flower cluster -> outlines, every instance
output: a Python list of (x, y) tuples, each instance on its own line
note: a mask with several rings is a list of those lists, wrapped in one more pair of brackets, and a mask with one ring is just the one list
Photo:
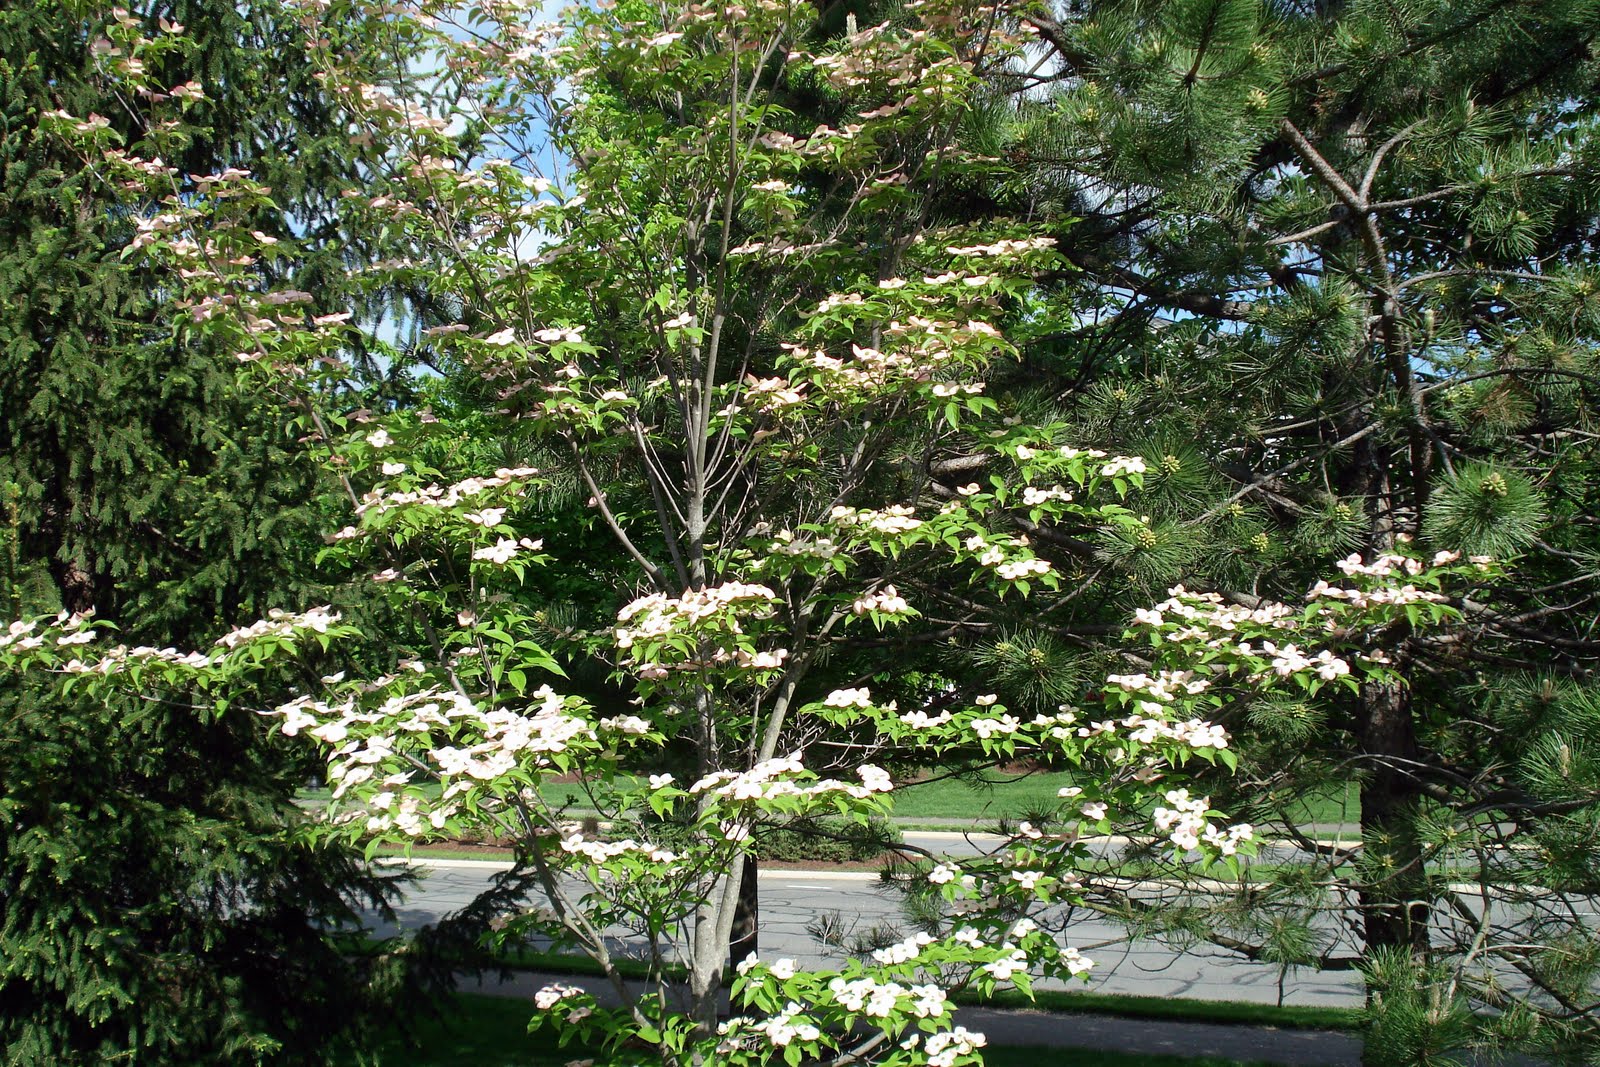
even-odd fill
[[(5, 648), (15, 644), (19, 649), (30, 650), (44, 646), (49, 638), (48, 633), (36, 633), (39, 623), (34, 620), (20, 620), (10, 623), (5, 634), (0, 634), (0, 648)], [(65, 632), (54, 640), (59, 645), (88, 643), (94, 639), (94, 632), (90, 630), (79, 630), (75, 632)]]
[(1234, 855), (1241, 844), (1253, 840), (1253, 828), (1248, 824), (1239, 824), (1223, 829), (1209, 821), (1207, 815), (1210, 805), (1209, 797), (1191, 798), (1187, 789), (1168, 790), (1163, 796), (1170, 807), (1160, 806), (1153, 811), (1153, 820), (1157, 829), (1167, 835), (1174, 846), (1182, 853), (1198, 848), (1202, 841), (1226, 856)]
[[(213, 658), (198, 651), (183, 653), (172, 647), (156, 648), (145, 646), (130, 647), (119, 645), (102, 652), (98, 659), (88, 662), (75, 658), (60, 667), (64, 672), (75, 674), (95, 674), (106, 677), (119, 673), (131, 665), (141, 663), (159, 663), (199, 671), (212, 665)], [(82, 643), (81, 639), (72, 643)]]
[(982, 534), (971, 534), (962, 544), (980, 565), (993, 568), (999, 577), (1008, 581), (1014, 581), (1034, 576), (1042, 576), (1054, 572), (1051, 564), (1032, 555), (1025, 540), (1013, 537), (991, 538)]
[[(87, 644), (96, 639), (96, 631), (90, 627), (92, 613), (70, 613), (62, 611), (53, 618), (23, 619), (12, 621), (0, 634), (0, 653), (12, 648), (20, 652), (29, 652), (48, 647), (67, 647)], [(156, 650), (140, 649), (140, 653), (156, 653)], [(164, 650), (175, 654), (175, 650)]]
[(1009, 581), (1014, 581), (1034, 576), (1042, 576), (1052, 573), (1053, 569), (1050, 562), (1034, 557), (1009, 560), (996, 566), (995, 571), (999, 578)]
[[(447, 801), (430, 804), (426, 799), (414, 792), (397, 792), (387, 789), (373, 795), (368, 802), (369, 812), (361, 824), (368, 834), (379, 835), (397, 831), (408, 837), (420, 837), (429, 829), (436, 831), (443, 830), (450, 819), (459, 812), (459, 806)], [(404, 774), (397, 774), (383, 780), (386, 786), (401, 787), (408, 783), (409, 777)], [(361, 819), (361, 813), (352, 813), (347, 817), (353, 822)]]
[(1167, 703), (1183, 695), (1197, 695), (1209, 689), (1210, 682), (1206, 679), (1196, 677), (1193, 671), (1172, 671), (1162, 670), (1154, 676), (1143, 673), (1128, 675), (1109, 675), (1105, 683), (1130, 692), (1140, 693), (1152, 700)]
[(1071, 976), (1076, 977), (1083, 975), (1094, 967), (1094, 960), (1081, 954), (1078, 949), (1069, 946), (1061, 950), (1060, 955)]
[(642, 641), (665, 636), (694, 626), (714, 617), (725, 618), (733, 633), (742, 632), (736, 618), (728, 618), (731, 608), (748, 617), (766, 617), (772, 614), (777, 596), (769, 586), (756, 584), (733, 582), (686, 592), (674, 599), (658, 593), (638, 598), (626, 605), (618, 614), (618, 622), (633, 625), (616, 627), (614, 634), (618, 647), (626, 651)]
[(832, 559), (840, 550), (838, 544), (830, 538), (824, 537), (797, 536), (790, 530), (779, 530), (768, 545), (766, 550), (773, 555), (787, 557), (805, 557), (825, 560)]
[(1021, 720), (1009, 714), (1002, 714), (996, 717), (981, 717), (970, 720), (966, 726), (979, 738), (985, 740), (993, 737), (1016, 733), (1021, 727)]
[(629, 838), (612, 841), (605, 841), (588, 838), (579, 832), (562, 839), (560, 846), (563, 851), (571, 855), (580, 856), (596, 866), (602, 866), (615, 859), (632, 854), (643, 858), (653, 864), (674, 865), (679, 859), (678, 854), (670, 850)]
[[(1213, 723), (1197, 718), (1174, 722), (1146, 717), (1135, 714), (1124, 718), (1119, 725), (1127, 731), (1128, 740), (1144, 744), (1151, 744), (1158, 740), (1174, 742), (1198, 751), (1207, 750), (1221, 751), (1229, 747), (1229, 736), (1223, 728)], [(1080, 732), (1086, 737), (1090, 731), (1080, 727)]]
[(1206, 693), (1212, 684), (1209, 679), (1197, 677), (1192, 670), (1159, 670), (1153, 675), (1146, 673), (1107, 676), (1105, 693), (1109, 703), (1133, 703), (1136, 709), (1129, 715), (1076, 725), (1078, 710), (1062, 705), (1054, 719), (1060, 724), (1050, 729), (1051, 735), (1058, 737), (1070, 729), (1079, 738), (1107, 737), (1124, 739), (1139, 745), (1174, 743), (1198, 752), (1219, 752), (1229, 748), (1229, 736), (1223, 728), (1196, 716), (1179, 720), (1173, 715), (1174, 708)]
[(983, 256), (987, 257), (1010, 256), (1036, 251), (1047, 250), (1055, 247), (1057, 239), (1049, 237), (1034, 237), (1022, 239), (1003, 239), (987, 244), (967, 246), (952, 246), (945, 249), (948, 254), (959, 256)]
[(116, 645), (99, 653), (97, 657), (60, 660), (66, 650), (88, 645), (99, 637), (92, 611), (13, 621), (0, 634), (0, 653), (68, 674), (113, 679), (131, 671), (136, 678), (144, 668), (159, 668), (167, 679), (192, 679), (203, 674), (218, 677), (248, 659), (265, 657), (280, 647), (291, 648), (300, 639), (311, 634), (321, 641), (350, 631), (349, 627), (340, 625), (341, 615), (326, 606), (295, 613), (272, 609), (265, 619), (234, 629), (217, 640), (211, 652), (183, 651), (170, 647)]
[(854, 980), (837, 977), (830, 981), (829, 988), (837, 1003), (849, 1011), (877, 1018), (885, 1018), (895, 1011), (900, 998), (911, 995), (911, 989), (894, 982), (879, 982), (868, 975)]
[[(1458, 553), (1440, 552), (1430, 561), (1396, 552), (1382, 554), (1368, 564), (1355, 554), (1337, 564), (1356, 587), (1339, 587), (1320, 580), (1307, 592), (1303, 610), (1272, 602), (1227, 603), (1218, 594), (1198, 594), (1174, 586), (1167, 601), (1135, 613), (1135, 626), (1148, 629), (1157, 649), (1204, 648), (1212, 677), (1233, 671), (1256, 682), (1286, 681), (1312, 693), (1327, 684), (1355, 685), (1357, 669), (1367, 675), (1390, 662), (1384, 650), (1369, 645), (1382, 639), (1383, 626), (1396, 619), (1439, 621), (1457, 614), (1439, 588), (1443, 577), (1452, 573)], [(1311, 643), (1340, 642), (1346, 649), (1304, 647)], [(1492, 561), (1480, 557), (1470, 563), (1481, 571), (1491, 569)]]
[(922, 949), (934, 943), (932, 935), (925, 932), (920, 932), (897, 943), (874, 950), (871, 954), (873, 960), (878, 963), (888, 965), (901, 965), (917, 959), (922, 953)]
[[(853, 401), (910, 388), (926, 388), (935, 399), (981, 395), (982, 383), (956, 381), (982, 365), (983, 353), (998, 343), (998, 330), (980, 321), (954, 322), (912, 316), (891, 322), (883, 332), (886, 342), (882, 349), (852, 343), (848, 358), (796, 345), (785, 345), (795, 376), (808, 378), (821, 392), (836, 399)], [(840, 308), (863, 305), (867, 299), (860, 293), (830, 295), (817, 307), (820, 316)], [(963, 279), (953, 274), (922, 279), (926, 285), (946, 284)], [(990, 278), (964, 279), (987, 285)]]
[(872, 706), (872, 700), (870, 690), (865, 687), (834, 690), (823, 701), (824, 706), (835, 708), (867, 708)]
[(764, 1035), (773, 1047), (784, 1047), (797, 1039), (804, 1042), (817, 1041), (821, 1036), (820, 1028), (809, 1022), (796, 1020), (805, 1010), (798, 1004), (790, 1000), (783, 1010), (753, 1025), (752, 1029)]
[[(303, 732), (330, 747), (328, 773), (335, 799), (373, 779), (385, 765), (397, 769), (385, 783), (402, 786), (419, 764), (432, 767), (445, 785), (434, 826), (439, 826), (450, 810), (448, 801), (482, 783), (496, 783), (521, 766), (542, 767), (580, 742), (594, 742), (597, 731), (586, 719), (569, 711), (569, 701), (545, 686), (531, 694), (531, 709), (522, 713), (507, 707), (485, 707), (458, 692), (430, 687), (419, 691), (393, 695), (367, 711), (354, 693), (337, 705), (304, 695), (261, 714), (282, 718), (281, 731), (292, 736)], [(395, 799), (384, 791), (370, 801), (380, 813), (388, 813)], [(418, 819), (396, 820), (392, 824), (411, 835), (421, 831)], [(412, 794), (413, 807), (399, 809), (400, 814), (421, 812)], [(438, 743), (438, 735), (449, 735), (451, 742)]]
[(1319, 580), (1307, 594), (1307, 600), (1343, 600), (1358, 608), (1365, 608), (1375, 605), (1403, 605), (1423, 602), (1442, 603), (1449, 599), (1444, 595), (1435, 591), (1420, 589), (1410, 583), (1395, 587), (1382, 586), (1368, 590), (1350, 589), (1331, 586), (1324, 580)]
[(1173, 642), (1201, 640), (1214, 649), (1228, 640), (1218, 634), (1228, 634), (1245, 627), (1268, 627), (1292, 631), (1297, 625), (1292, 607), (1278, 603), (1267, 603), (1254, 607), (1226, 603), (1220, 595), (1213, 593), (1193, 593), (1180, 585), (1169, 590), (1169, 598), (1149, 609), (1140, 609), (1134, 620), (1141, 625), (1159, 627), (1166, 624), (1169, 616), (1189, 625), (1173, 634)]
[[(951, 1067), (962, 1057), (971, 1055), (988, 1044), (985, 1035), (957, 1025), (953, 1030), (930, 1035), (924, 1045), (928, 1067)], [(913, 1049), (920, 1035), (914, 1034), (903, 1044)]]
[[(1441, 567), (1459, 561), (1461, 553), (1447, 550), (1436, 553), (1430, 563), (1424, 562), (1421, 558), (1397, 553), (1381, 553), (1368, 564), (1359, 553), (1353, 553), (1334, 565), (1346, 576), (1385, 577), (1395, 575), (1420, 576), (1430, 567)], [(1470, 561), (1481, 566), (1493, 562), (1489, 556), (1473, 556)]]
[(235, 628), (217, 640), (217, 645), (230, 649), (268, 637), (292, 638), (303, 631), (325, 634), (342, 616), (325, 605), (297, 614), (277, 609), (269, 610), (268, 617), (247, 626)]
[(910, 614), (912, 610), (908, 602), (901, 596), (893, 585), (885, 585), (882, 589), (857, 597), (852, 604), (852, 613), (859, 616), (872, 614), (891, 615), (901, 615)]
[(585, 991), (578, 987), (557, 983), (543, 986), (536, 993), (534, 997), (534, 1003), (537, 1008), (547, 1011), (563, 1000), (585, 996)]
[[(442, 509), (451, 509), (470, 502), (480, 495), (495, 489), (518, 487), (539, 473), (537, 468), (527, 467), (499, 468), (492, 477), (470, 477), (446, 486), (431, 484), (412, 490), (383, 492), (376, 490), (363, 495), (355, 510), (358, 516), (379, 515), (398, 509), (418, 506)], [(498, 521), (486, 525), (498, 525)]]
[(746, 383), (745, 395), (757, 410), (768, 413), (775, 413), (801, 404), (804, 399), (805, 384), (793, 384), (784, 378), (772, 377), (761, 379), (753, 378)]
[[(1313, 672), (1324, 681), (1331, 681), (1349, 674), (1350, 670), (1347, 662), (1325, 649), (1308, 656), (1293, 644), (1279, 645), (1264, 639), (1260, 644), (1259, 654), (1270, 659), (1272, 672), (1281, 678), (1308, 671)], [(1256, 650), (1250, 642), (1240, 642), (1237, 648), (1242, 654), (1253, 654)]]
[(1115, 457), (1103, 466), (1100, 472), (1103, 477), (1114, 478), (1134, 474), (1144, 474), (1147, 469), (1144, 459), (1137, 457)]
[(899, 721), (904, 725), (916, 730), (928, 730), (943, 726), (952, 721), (954, 713), (947, 710), (931, 715), (921, 709), (899, 714)]
[(915, 517), (915, 508), (904, 505), (892, 505), (881, 510), (867, 509), (856, 509), (845, 506), (836, 506), (830, 511), (829, 522), (841, 529), (857, 528), (879, 535), (896, 536), (914, 531), (923, 525), (923, 521)]
[(742, 772), (728, 770), (712, 772), (690, 786), (689, 792), (725, 798), (738, 802), (786, 797), (813, 798), (832, 793), (841, 793), (855, 799), (862, 799), (894, 790), (892, 778), (883, 769), (865, 764), (856, 770), (862, 783), (855, 784), (829, 779), (796, 781), (795, 777), (810, 776), (797, 756), (765, 760)]
[[(1013, 949), (1010, 953), (982, 965), (981, 969), (992, 976), (998, 981), (1009, 981), (1014, 974), (1027, 971), (1029, 964), (1028, 954), (1020, 949)], [(1033, 888), (1031, 882), (1037, 881), (1040, 872), (1016, 871), (1012, 875), (1019, 876), (1016, 880), (1024, 884), (1025, 888)]]
[(473, 551), (472, 559), (499, 565), (507, 564), (523, 550), (536, 551), (543, 547), (543, 540), (501, 538), (494, 544), (481, 547)]
[(640, 678), (653, 681), (667, 677), (670, 672), (722, 668), (746, 671), (771, 671), (781, 668), (789, 653), (785, 648), (759, 649), (744, 627), (749, 620), (765, 620), (775, 615), (777, 596), (769, 586), (751, 583), (731, 582), (689, 591), (676, 598), (657, 593), (638, 598), (621, 609), (613, 635), (624, 662), (634, 665)]
[(1051, 502), (1069, 503), (1073, 498), (1073, 493), (1064, 486), (1057, 483), (1047, 488), (1040, 488), (1032, 486), (1023, 487), (1022, 502), (1025, 506), (1033, 507)]

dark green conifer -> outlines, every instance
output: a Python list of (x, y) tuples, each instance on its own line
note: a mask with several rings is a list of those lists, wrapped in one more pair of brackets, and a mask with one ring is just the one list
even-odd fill
[[(295, 439), (280, 401), (241, 380), (234, 359), (174, 329), (166, 279), (126, 254), (137, 216), (156, 207), (127, 202), (96, 166), (38, 127), (44, 111), (105, 115), (125, 147), (138, 154), (153, 107), (118, 91), (92, 48), (113, 15), (108, 3), (21, 0), (0, 7), (0, 359), (0, 595), (6, 617), (65, 608), (113, 619), (126, 643), (195, 646), (275, 605), (300, 606), (319, 595), (312, 567), (323, 487), (313, 457)], [(307, 842), (293, 797), (305, 774), (287, 748), (269, 743), (246, 704), (200, 713), (211, 701), (179, 691), (100, 701), (46, 679), (0, 678), (0, 1060), (8, 1064), (319, 1063), (334, 1057), (383, 1001), (377, 968), (342, 951), (355, 907), (381, 905), (384, 887), (352, 853)], [(259, 229), (283, 239), (286, 254), (261, 269), (316, 295), (320, 310), (347, 310), (360, 296), (347, 278), (329, 206), (360, 161), (305, 61), (301, 29), (293, 13), (272, 1), (153, 0), (128, 5), (151, 37), (177, 22), (192, 46), (162, 56), (162, 85), (198, 81), (209, 99), (192, 112), (198, 131), (180, 163), (185, 176), (244, 166), (275, 187), (280, 210), (261, 213)]]
[[(1040, 66), (1008, 83), (1009, 125), (983, 134), (1020, 172), (996, 197), (1001, 212), (1060, 221), (1061, 249), (1073, 265), (1029, 323), (1035, 331), (1018, 387), (1048, 394), (1040, 415), (1074, 423), (1086, 444), (1146, 455), (1153, 473), (1137, 507), (1152, 519), (1139, 536), (1053, 542), (1086, 581), (1075, 608), (1101, 605), (1110, 624), (1178, 581), (1250, 604), (1256, 596), (1294, 600), (1348, 552), (1377, 553), (1408, 537), (1425, 550), (1491, 554), (1510, 561), (1511, 580), (1468, 591), (1450, 632), (1389, 634), (1404, 682), (1317, 704), (1238, 703), (1226, 713), (1246, 757), (1237, 787), (1218, 782), (1218, 806), (1290, 834), (1305, 795), (1357, 793), (1362, 848), (1317, 846), (1313, 870), (1283, 873), (1279, 891), (1241, 899), (1212, 932), (1265, 959), (1366, 970), (1380, 1032), (1373, 1063), (1430, 1062), (1465, 1043), (1524, 1043), (1576, 1061), (1600, 1043), (1600, 966), (1593, 929), (1539, 894), (1559, 883), (1567, 901), (1600, 891), (1600, 788), (1581, 709), (1592, 708), (1600, 660), (1600, 475), (1600, 294), (1593, 264), (1597, 231), (1596, 41), (1600, 8), (1593, 0), (1399, 0), (1297, 3), (1256, 0), (1077, 0), (1039, 6), (1023, 18), (1042, 41)], [(1336, 938), (1311, 923), (1328, 902), (1316, 879), (1347, 888), (1355, 929)], [(1092, 618), (1059, 629), (1059, 635), (1093, 644)], [(1492, 922), (1481, 917), (1480, 881), (1497, 887)]]

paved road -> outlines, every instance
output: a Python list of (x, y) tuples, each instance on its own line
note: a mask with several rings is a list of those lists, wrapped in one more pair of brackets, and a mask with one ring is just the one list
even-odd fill
[[(1086, 915), (1069, 927), (1069, 941), (1097, 962), (1088, 989), (1111, 993), (1320, 1006), (1359, 1006), (1363, 995), (1359, 978), (1347, 973), (1292, 972), (1283, 976), (1272, 966), (1239, 960), (1217, 949), (1196, 946), (1182, 952), (1150, 941), (1131, 941), (1119, 925)], [(1352, 1067), (1360, 1062), (1360, 1040), (1350, 1034), (1021, 1012), (963, 1009), (959, 1021), (1005, 1044), (1226, 1057), (1298, 1067)], [(846, 934), (865, 934), (877, 925), (905, 930), (898, 895), (880, 888), (876, 874), (860, 872), (773, 870), (761, 870), (761, 957), (791, 956), (812, 965), (838, 964), (844, 951), (821, 944), (812, 932), (820, 918), (836, 924)], [(396, 924), (373, 923), (379, 934), (416, 930), (470, 904), (507, 863), (420, 858), (412, 864), (418, 879), (397, 909)], [(936, 854), (967, 856), (989, 852), (1006, 840), (996, 835), (952, 832), (906, 832), (907, 842)], [(520, 973), (505, 981), (467, 981), (463, 988), (526, 997), (551, 977)], [(1106, 854), (1114, 854), (1122, 843), (1111, 838), (1099, 844)], [(629, 948), (621, 936), (612, 947), (624, 956)], [(1040, 988), (1061, 987), (1061, 983), (1042, 982)]]
[[(1361, 1039), (1348, 1033), (1073, 1015), (963, 1008), (957, 1020), (1003, 1044), (1190, 1056), (1213, 1056), (1296, 1067), (1356, 1067), (1360, 1064)], [(1278, 970), (1197, 947), (1183, 953), (1148, 941), (1131, 942), (1119, 927), (1094, 917), (1072, 925), (1072, 942), (1097, 961), (1090, 990), (1141, 995), (1277, 1003), (1280, 995)], [(839, 962), (840, 951), (822, 946), (808, 929), (819, 916), (836, 915), (862, 933), (876, 923), (904, 926), (896, 896), (880, 889), (876, 875), (863, 872), (766, 870), (761, 872), (761, 955), (768, 960), (788, 955), (817, 966)], [(507, 864), (495, 862), (418, 859), (412, 866), (419, 879), (397, 910), (397, 925), (373, 923), (380, 934), (419, 929), (470, 903)], [(1303, 1005), (1357, 1006), (1361, 1001), (1360, 981), (1351, 974), (1302, 972), (1283, 978), (1282, 1002)], [(506, 979), (464, 979), (462, 989), (526, 998), (556, 977), (521, 972)], [(594, 986), (598, 995), (609, 995), (599, 982), (563, 975), (559, 981)], [(1538, 1067), (1533, 1061), (1515, 1057), (1500, 1067)], [(627, 943), (619, 937), (612, 947), (626, 955)], [(933, 841), (947, 853), (956, 851), (947, 842)], [(1041, 988), (1060, 987), (1060, 983), (1043, 982)]]
[[(1197, 948), (1181, 952), (1150, 941), (1130, 941), (1120, 926), (1095, 918), (1086, 918), (1072, 926), (1072, 942), (1097, 962), (1090, 988), (1103, 992), (1278, 1003), (1280, 974), (1276, 967), (1231, 958), (1219, 951)], [(846, 933), (865, 934), (875, 926), (906, 927), (896, 896), (879, 889), (876, 875), (861, 872), (763, 870), (761, 874), (761, 955), (765, 958), (791, 956), (814, 966), (839, 962), (841, 952), (821, 945), (808, 929), (821, 917), (835, 917)], [(396, 912), (400, 930), (414, 930), (468, 904), (505, 865), (486, 861), (421, 861), (417, 865), (420, 879)], [(1296, 972), (1283, 978), (1283, 1001), (1288, 1004), (1353, 1006), (1361, 1004), (1360, 980), (1349, 973)], [(397, 933), (394, 927), (382, 927), (379, 934)]]

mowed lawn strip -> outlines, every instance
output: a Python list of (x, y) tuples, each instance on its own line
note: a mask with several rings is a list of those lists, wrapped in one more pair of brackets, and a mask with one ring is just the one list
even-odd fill
[[(1014, 822), (1039, 812), (1052, 811), (1059, 805), (1058, 790), (1075, 784), (1072, 772), (1052, 771), (1012, 774), (991, 770), (979, 776), (941, 778), (936, 775), (899, 787), (894, 793), (894, 822), (937, 826), (929, 820), (957, 820), (988, 827), (1004, 819)], [(1356, 787), (1352, 785), (1344, 794), (1334, 793), (1308, 796), (1290, 810), (1299, 825), (1357, 825), (1359, 810)], [(564, 808), (577, 817), (593, 811), (593, 804), (582, 783), (548, 783), (540, 789), (543, 797), (553, 808)], [(326, 805), (330, 795), (326, 788), (303, 789), (299, 799), (310, 807)]]
[[(1072, 771), (1039, 771), (1018, 775), (990, 769), (975, 777), (930, 777), (900, 786), (892, 795), (894, 803), (893, 817), (896, 822), (913, 823), (929, 820), (957, 819), (985, 823), (1025, 818), (1037, 812), (1051, 812), (1060, 805), (1059, 790), (1078, 784)], [(1351, 785), (1344, 790), (1307, 796), (1291, 807), (1289, 813), (1299, 825), (1357, 824), (1359, 810), (1357, 786)]]

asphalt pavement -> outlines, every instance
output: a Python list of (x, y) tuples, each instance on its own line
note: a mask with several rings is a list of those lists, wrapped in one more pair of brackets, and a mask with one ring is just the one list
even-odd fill
[[(1153, 941), (1130, 939), (1122, 925), (1086, 913), (1073, 917), (1071, 943), (1097, 962), (1088, 987), (1098, 992), (1318, 1006), (1360, 1006), (1364, 994), (1359, 977), (1348, 972), (1281, 971), (1275, 966), (1248, 961), (1203, 945), (1180, 950)], [(875, 928), (905, 930), (906, 924), (897, 895), (880, 887), (876, 873), (763, 869), (760, 873), (760, 955), (764, 958), (792, 957), (808, 965), (826, 966), (839, 963), (841, 952), (821, 944), (813, 932), (821, 922), (830, 925), (846, 938), (869, 935)], [(507, 864), (494, 861), (420, 859), (415, 863), (420, 879), (397, 909), (397, 927), (376, 924), (381, 935), (417, 929), (469, 904)], [(1065, 983), (1043, 981), (1039, 988), (1067, 988)], [(626, 953), (626, 941), (619, 936), (617, 948)]]
[[(1360, 1064), (1360, 1038), (1349, 1033), (1115, 1018), (1109, 1016), (963, 1008), (957, 1020), (1000, 1044), (1194, 1056), (1212, 1055), (1273, 1064), (1341, 1067)], [(1198, 949), (1179, 951), (1152, 942), (1130, 940), (1119, 926), (1088, 916), (1072, 925), (1073, 943), (1097, 962), (1088, 988), (1098, 992), (1279, 1003), (1357, 1006), (1362, 996), (1359, 980), (1347, 974), (1280, 974), (1278, 969)], [(871, 872), (761, 870), (761, 957), (769, 959), (788, 956), (812, 966), (838, 965), (843, 951), (820, 943), (812, 932), (820, 918), (846, 933), (867, 934), (874, 926), (905, 928), (898, 900)], [(418, 879), (396, 910), (395, 924), (373, 923), (379, 935), (413, 931), (469, 904), (507, 864), (497, 861), (418, 858), (411, 863)], [(527, 998), (556, 976), (522, 972), (505, 979), (464, 977), (462, 991)], [(613, 948), (626, 955), (627, 938), (619, 934)], [(948, 853), (956, 850), (946, 841), (931, 841)], [(1066, 988), (1063, 984), (1046, 981), (1037, 988)]]

